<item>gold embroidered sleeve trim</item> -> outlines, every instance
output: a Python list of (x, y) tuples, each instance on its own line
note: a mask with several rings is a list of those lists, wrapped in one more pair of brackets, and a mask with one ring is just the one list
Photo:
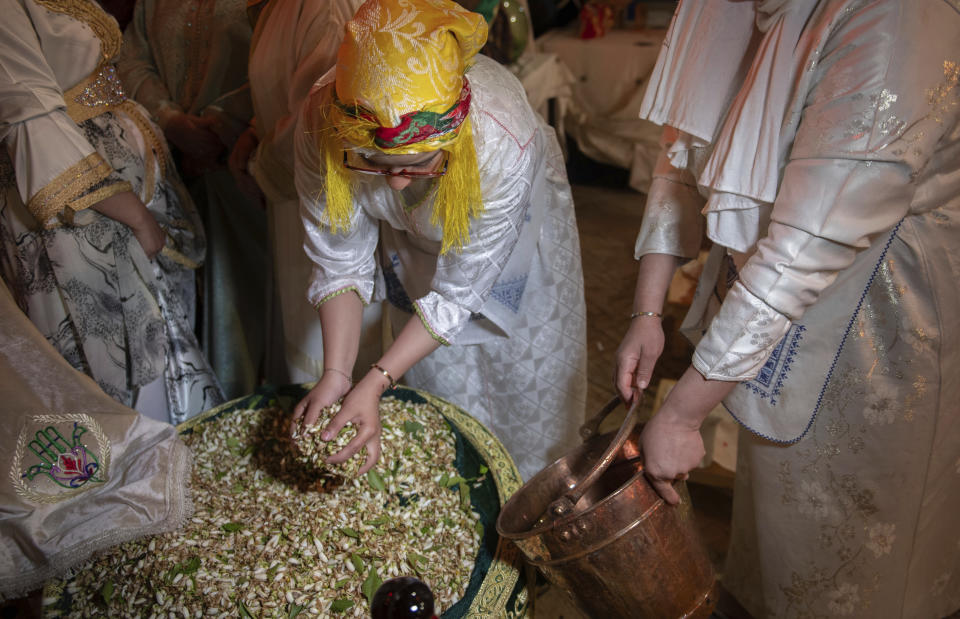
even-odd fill
[(319, 310), (320, 306), (333, 298), (345, 293), (352, 291), (357, 294), (364, 306), (367, 305), (360, 293), (359, 289), (355, 286), (351, 285), (332, 292), (322, 298), (314, 304), (314, 309)]
[(94, 2), (90, 0), (33, 0), (39, 5), (52, 12), (67, 15), (86, 24), (100, 41), (101, 62), (108, 61), (119, 53), (122, 42), (122, 34), (115, 20)]
[(437, 333), (430, 323), (420, 306), (418, 302), (414, 302), (413, 305), (415, 312), (421, 321), (424, 327), (435, 341), (444, 346), (450, 346), (450, 342)]
[(100, 201), (125, 191), (132, 191), (132, 185), (126, 181), (121, 181), (106, 185), (81, 197), (70, 204), (71, 210), (76, 211), (86, 209)]
[[(199, 269), (200, 264), (192, 260), (180, 252), (166, 244), (161, 250), (161, 254), (184, 267), (192, 270)], [(169, 243), (169, 235), (167, 238)]]
[(126, 181), (120, 181), (102, 187), (84, 196), (71, 204), (71, 208), (63, 211), (58, 216), (52, 217), (47, 221), (41, 222), (44, 228), (49, 229), (56, 228), (62, 223), (69, 226), (74, 225), (74, 214), (82, 209), (88, 208), (94, 204), (113, 195), (126, 191), (132, 191), (132, 185)]
[(86, 208), (95, 202), (90, 202), (88, 197), (93, 188), (103, 183), (113, 171), (112, 167), (95, 151), (60, 174), (29, 199), (27, 207), (41, 225), (48, 227), (48, 222), (67, 208), (75, 211)]
[(174, 169), (171, 155), (167, 147), (167, 143), (156, 131), (141, 107), (131, 100), (127, 99), (117, 107), (131, 119), (139, 128), (144, 139), (147, 144), (145, 166), (146, 173), (144, 181), (144, 194), (141, 198), (145, 204), (149, 204), (153, 198), (154, 186), (156, 181), (154, 169), (154, 160), (158, 165), (161, 178), (166, 178), (169, 169)]

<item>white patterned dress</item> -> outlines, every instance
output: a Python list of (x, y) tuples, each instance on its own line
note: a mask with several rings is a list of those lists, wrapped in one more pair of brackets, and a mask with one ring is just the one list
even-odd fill
[(490, 428), (502, 441), (527, 479), (578, 442), (577, 432), (584, 415), (586, 378), (585, 311), (579, 244), (571, 195), (554, 133), (530, 108), (521, 85), (504, 67), (481, 55), (467, 73), (473, 94), (470, 113), (486, 211), (471, 223), (470, 240), (460, 253), (439, 254), (441, 230), (430, 223), (433, 183), (420, 179), (402, 192), (393, 192), (381, 178), (359, 179), (353, 191), (355, 206), (348, 234), (332, 234), (318, 225), (325, 204), (308, 180), (318, 156), (314, 141), (301, 132), (297, 145), (297, 178), (306, 230), (306, 251), (315, 264), (307, 295), (314, 304), (341, 290), (354, 289), (364, 301), (387, 299), (395, 331), (416, 314), (443, 345), (408, 371), (402, 382), (450, 399)]

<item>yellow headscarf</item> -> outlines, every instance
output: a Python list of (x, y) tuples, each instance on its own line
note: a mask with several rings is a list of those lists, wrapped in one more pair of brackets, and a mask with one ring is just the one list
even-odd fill
[[(483, 17), (447, 0), (367, 0), (346, 26), (345, 39), (339, 50), (336, 74), (336, 100), (325, 109), (325, 126), (318, 132), (326, 166), (325, 188), (328, 214), (333, 230), (348, 226), (353, 207), (350, 174), (342, 167), (343, 148), (373, 148), (388, 154), (411, 154), (442, 149), (450, 152), (447, 173), (439, 179), (431, 222), (443, 229), (442, 251), (461, 247), (469, 238), (469, 219), (484, 210), (469, 114), (462, 120), (462, 113), (468, 111), (470, 92), (464, 72), (486, 40), (487, 26)], [(403, 139), (383, 140), (383, 132), (414, 125), (427, 117), (427, 130), (406, 132)]]

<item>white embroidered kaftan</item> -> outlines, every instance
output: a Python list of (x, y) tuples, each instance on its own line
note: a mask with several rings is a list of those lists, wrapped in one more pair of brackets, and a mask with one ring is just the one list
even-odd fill
[[(222, 401), (221, 391), (195, 340), (192, 329), (194, 269), (204, 259), (203, 229), (168, 159), (162, 136), (141, 107), (126, 99), (111, 63), (120, 47), (121, 36), (114, 20), (91, 1), (53, 2), (34, 0), (2, 0), (0, 27), (0, 139), (5, 147), (0, 154), (0, 270), (17, 302), (42, 333), (73, 366), (93, 377), (106, 393), (125, 404), (133, 406), (141, 388), (163, 377), (169, 420), (175, 423)], [(87, 207), (126, 189), (136, 192), (167, 234), (167, 246), (154, 262), (148, 260), (130, 228)]]
[[(366, 302), (386, 297), (397, 328), (415, 313), (443, 346), (407, 372), (403, 381), (456, 402), (496, 433), (513, 456), (522, 475), (528, 478), (576, 444), (585, 404), (585, 309), (579, 247), (571, 195), (554, 133), (530, 108), (521, 85), (505, 68), (481, 55), (467, 72), (473, 94), (470, 113), (486, 211), (471, 222), (470, 239), (460, 252), (439, 253), (441, 230), (430, 223), (433, 184), (419, 179), (401, 193), (390, 190), (383, 178), (357, 178), (350, 232), (333, 234), (323, 225), (324, 200), (316, 191), (320, 157), (316, 145), (303, 121), (297, 135), (297, 181), (306, 232), (306, 249), (315, 266), (307, 297), (315, 304), (351, 288)], [(322, 82), (305, 104), (305, 109), (323, 99)]]
[[(725, 401), (726, 408), (752, 432), (740, 434), (731, 546), (723, 583), (755, 617), (942, 617), (960, 608), (960, 416), (960, 383), (954, 379), (960, 359), (960, 317), (957, 313), (960, 257), (960, 6), (943, 0), (798, 2), (723, 2), (680, 5), (652, 82), (646, 109), (650, 118), (671, 127), (637, 242), (637, 255), (659, 252), (692, 258), (703, 230), (716, 243), (685, 326), (699, 340), (692, 364), (708, 378), (744, 381)], [(699, 36), (698, 18), (717, 36)], [(713, 100), (696, 97), (698, 87), (713, 92)]]

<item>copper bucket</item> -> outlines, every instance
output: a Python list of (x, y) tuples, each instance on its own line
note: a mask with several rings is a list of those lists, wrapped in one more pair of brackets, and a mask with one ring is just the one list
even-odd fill
[(683, 501), (672, 507), (663, 501), (644, 477), (636, 415), (638, 396), (613, 440), (610, 435), (594, 436), (601, 420), (621, 402), (617, 397), (580, 430), (585, 442), (537, 474), (514, 494), (502, 508), (496, 524), (499, 534), (517, 544), (529, 563), (539, 568), (549, 582), (567, 592), (588, 616), (663, 619), (709, 617), (717, 600), (715, 572), (698, 534), (685, 484), (677, 481), (675, 487)]

